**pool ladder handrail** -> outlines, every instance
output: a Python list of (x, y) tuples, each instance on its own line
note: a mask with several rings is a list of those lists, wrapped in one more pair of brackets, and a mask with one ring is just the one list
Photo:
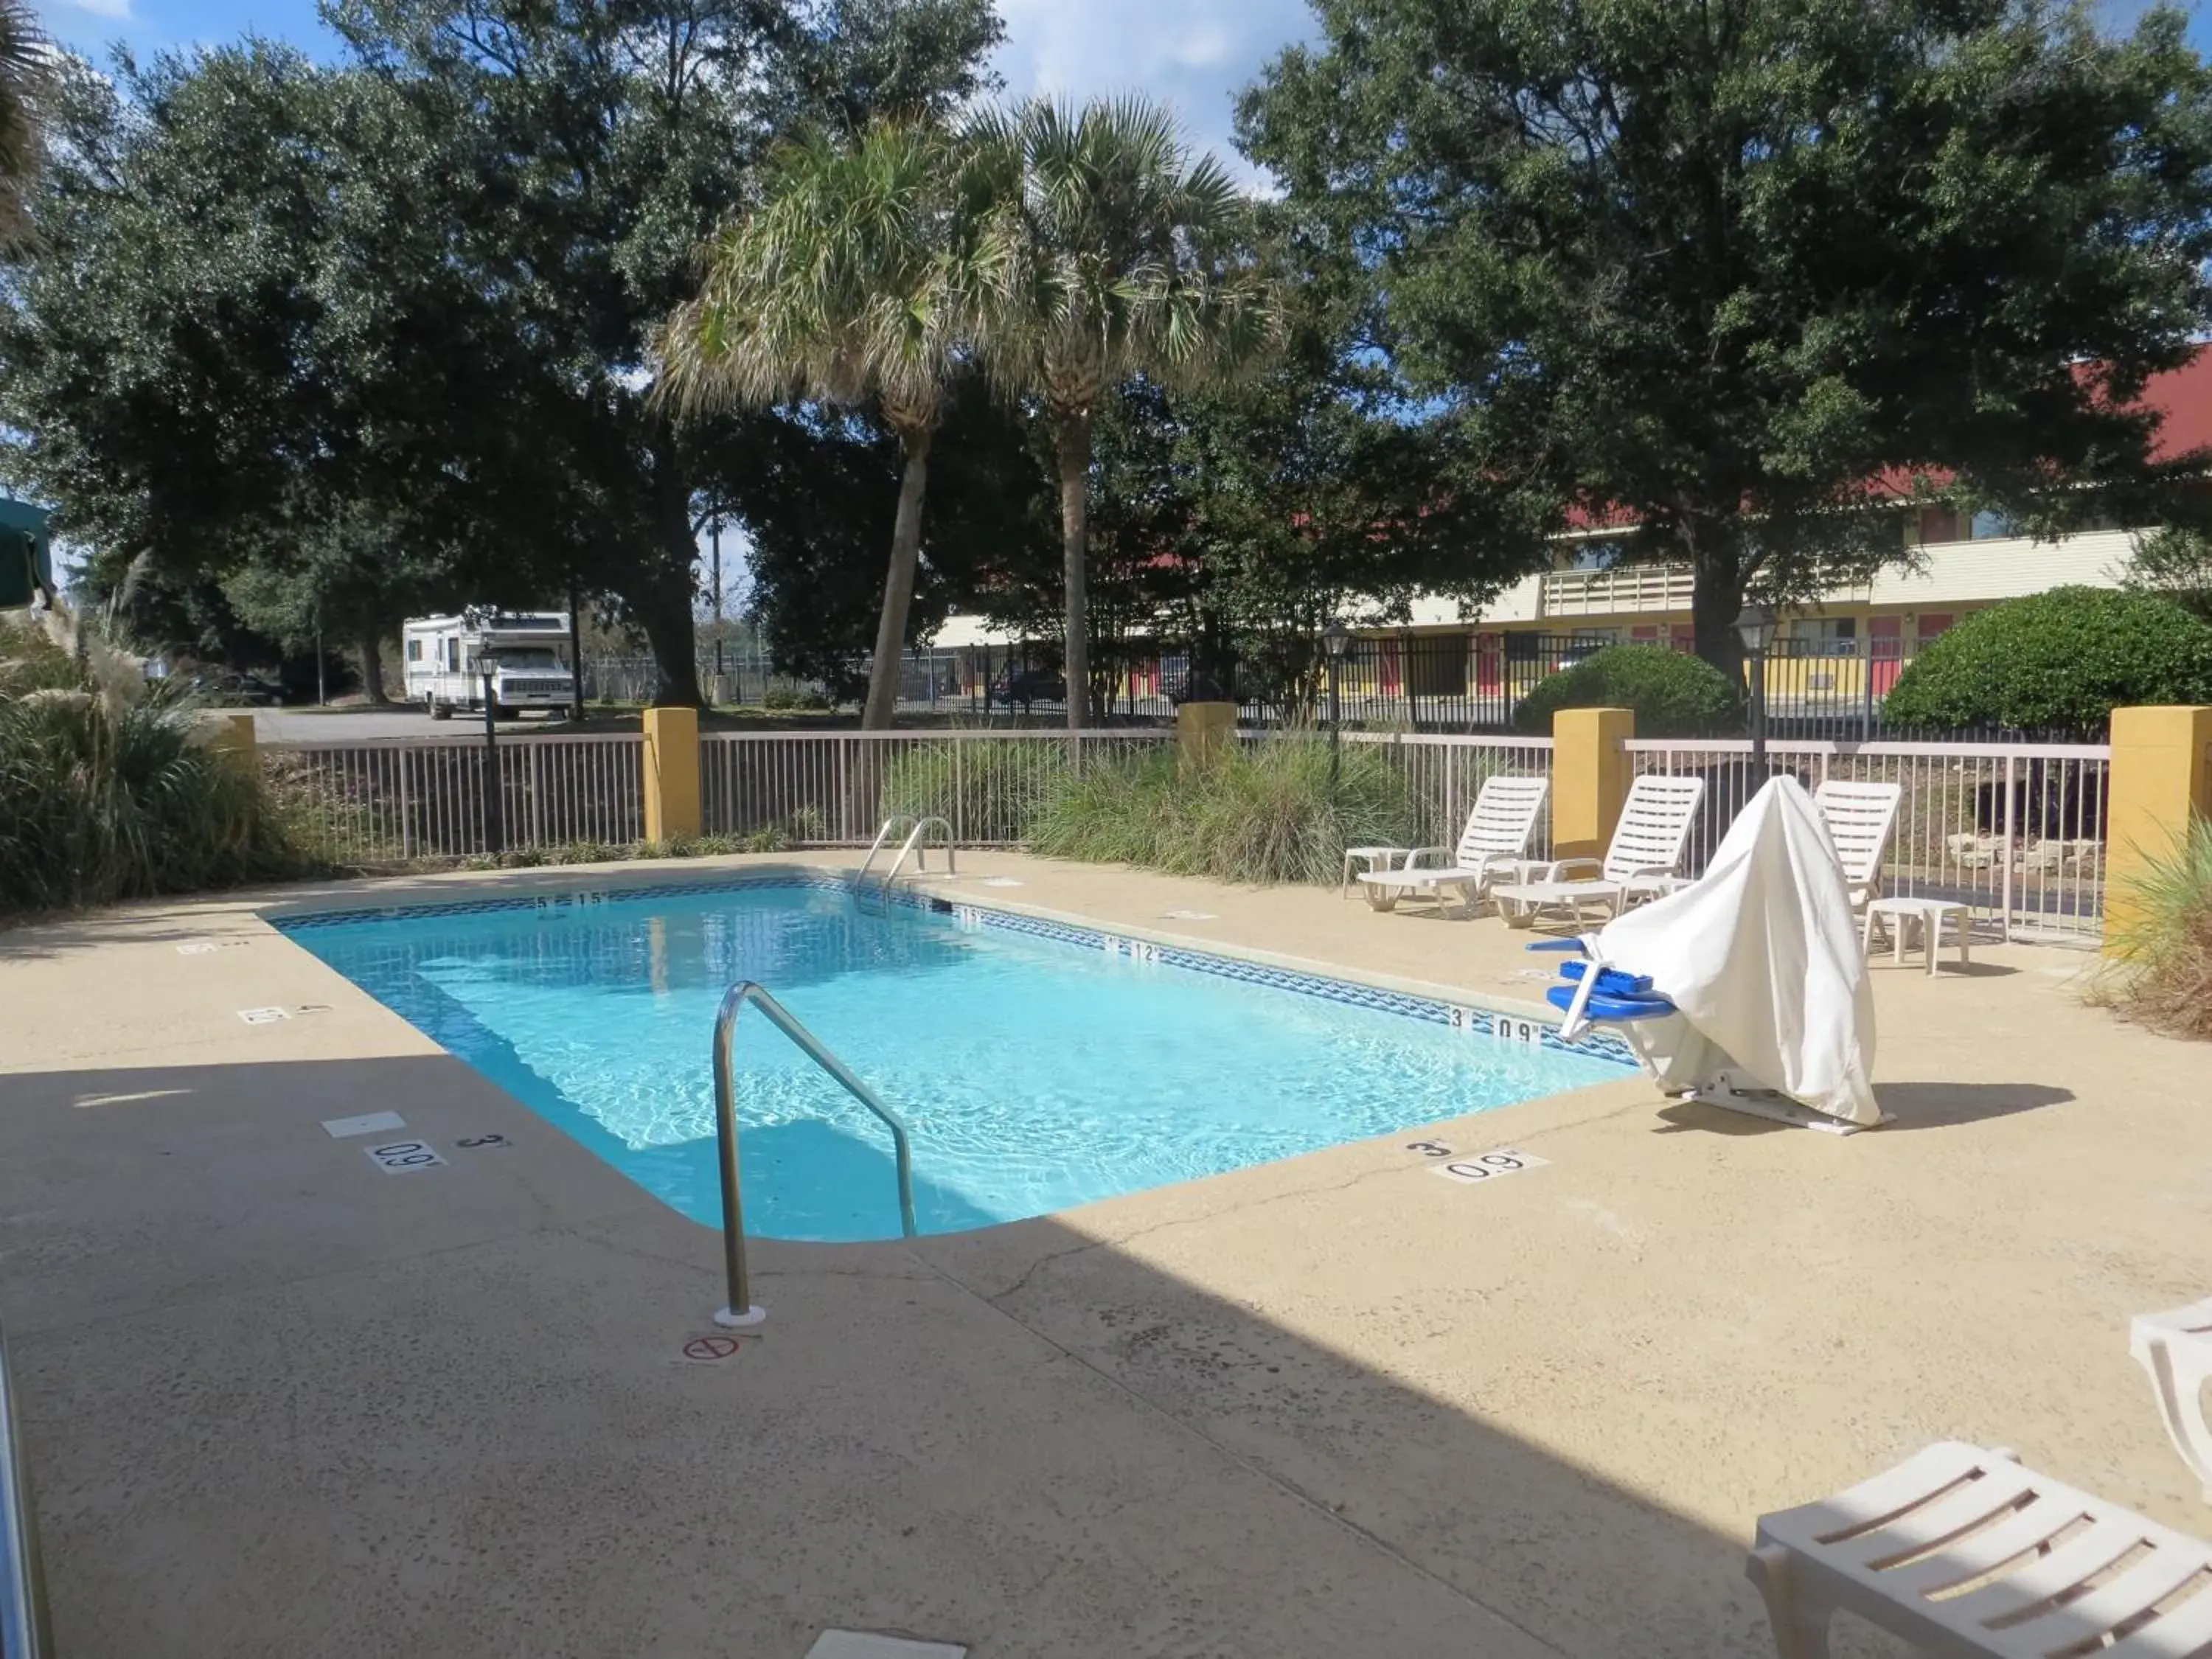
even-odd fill
[(766, 989), (755, 981), (738, 981), (725, 993), (716, 1019), (713, 1047), (718, 1158), (720, 1179), (727, 1305), (714, 1316), (719, 1325), (738, 1328), (758, 1325), (766, 1311), (751, 1302), (742, 1208), (732, 1051), (737, 1019), (747, 1001), (756, 1005), (803, 1052), (887, 1127), (893, 1138), (902, 1235), (911, 1238), (918, 1234), (913, 1186), (910, 1139), (904, 1121)]
[(887, 817), (883, 822), (856, 875), (856, 883), (864, 884), (877, 857), (901, 825), (913, 827), (918, 822), (912, 814), (897, 813)]
[(927, 872), (927, 834), (933, 825), (942, 829), (947, 876), (957, 874), (957, 854), (952, 830), (947, 819), (940, 816), (928, 816), (915, 821), (898, 854), (878, 884), (879, 893), (886, 897), (910, 854), (915, 855), (916, 873)]
[(22, 1460), (20, 1421), (5, 1350), (4, 1335), (0, 1335), (0, 1653), (7, 1659), (49, 1659), (53, 1652), (44, 1581), (27, 1480)]

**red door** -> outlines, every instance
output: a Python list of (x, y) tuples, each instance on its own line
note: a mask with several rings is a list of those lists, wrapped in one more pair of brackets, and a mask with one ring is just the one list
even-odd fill
[(1893, 685), (1903, 666), (1901, 618), (1895, 616), (1878, 616), (1869, 618), (1869, 673), (1873, 696), (1884, 697)]

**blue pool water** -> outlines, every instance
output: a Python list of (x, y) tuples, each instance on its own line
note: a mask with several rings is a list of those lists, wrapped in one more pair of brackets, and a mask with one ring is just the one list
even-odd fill
[[(760, 981), (910, 1123), (920, 1223), (926, 1232), (982, 1226), (1244, 1166), (1622, 1076), (1617, 1061), (1478, 1036), (1422, 1018), (1313, 994), (1331, 983), (1269, 973), (1261, 983), (1000, 927), (906, 905), (859, 907), (842, 887), (759, 884), (702, 893), (597, 896), (579, 903), (319, 921), (293, 931), (295, 940), (681, 1212), (718, 1224), (709, 1049), (720, 995), (737, 978)], [(896, 1237), (898, 1224), (889, 1135), (757, 1012), (742, 1016), (735, 1056), (747, 1228), (763, 1236), (821, 1241)]]

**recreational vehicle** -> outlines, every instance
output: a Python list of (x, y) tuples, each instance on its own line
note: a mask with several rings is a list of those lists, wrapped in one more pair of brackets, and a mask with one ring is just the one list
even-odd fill
[(516, 717), (527, 709), (541, 709), (556, 717), (565, 716), (571, 706), (575, 685), (568, 659), (569, 618), (565, 613), (505, 611), (471, 606), (458, 615), (410, 620), (403, 627), (406, 697), (425, 706), (433, 719), (447, 719), (457, 710), (479, 710), (483, 707), (486, 672), (490, 674), (492, 709), (495, 717)]

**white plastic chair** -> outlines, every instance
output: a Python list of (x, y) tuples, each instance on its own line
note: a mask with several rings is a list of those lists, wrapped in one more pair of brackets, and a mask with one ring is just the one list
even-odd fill
[(2026, 1659), (2094, 1653), (2097, 1659), (2187, 1659), (2212, 1644), (2212, 1547), (2022, 1467), (2010, 1452), (1942, 1441), (1886, 1473), (1827, 1499), (1761, 1516), (1746, 1571), (1765, 1596), (1780, 1659), (1826, 1659), (1832, 1613), (1844, 1607), (1935, 1654)]
[(2212, 1298), (2195, 1304), (2162, 1313), (2138, 1316), (2130, 1323), (2130, 1354), (2149, 1375), (2162, 1421), (2183, 1460), (2202, 1485), (2206, 1500), (2212, 1503), (2212, 1426), (2207, 1426), (2203, 1391), (2212, 1376)]
[(1850, 888), (1854, 913), (1863, 914), (1869, 901), (1881, 896), (1883, 866), (1901, 804), (1902, 785), (1892, 782), (1851, 782), (1832, 779), (1820, 783), (1814, 792), (1814, 804), (1827, 829)]
[[(1387, 913), (1404, 897), (1432, 897), (1441, 909), (1448, 892), (1459, 890), (1467, 913), (1471, 915), (1488, 884), (1501, 873), (1521, 874), (1550, 787), (1547, 778), (1499, 775), (1484, 780), (1455, 849), (1440, 847), (1412, 849), (1399, 867), (1369, 872), (1359, 878), (1371, 908)], [(1449, 853), (1451, 864), (1423, 866), (1424, 858), (1443, 859)]]
[[(1490, 896), (1510, 927), (1527, 927), (1546, 910), (1563, 910), (1576, 926), (1583, 922), (1586, 907), (1597, 906), (1607, 918), (1638, 901), (1672, 890), (1705, 785), (1703, 777), (1645, 774), (1634, 779), (1603, 860), (1582, 856), (1553, 861), (1536, 882), (1492, 887)], [(1567, 872), (1587, 867), (1600, 872), (1596, 880), (1568, 880)]]

